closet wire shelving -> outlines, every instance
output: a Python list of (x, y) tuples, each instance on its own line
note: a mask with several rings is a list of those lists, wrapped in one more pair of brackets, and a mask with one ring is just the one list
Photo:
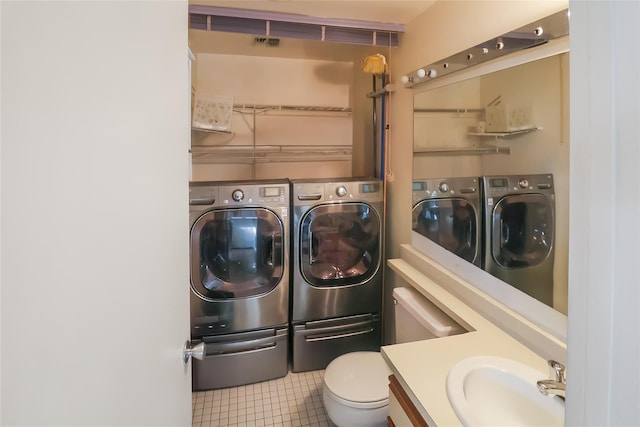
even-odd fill
[[(194, 163), (220, 164), (249, 164), (254, 166), (258, 163), (287, 162), (348, 161), (352, 160), (352, 145), (262, 145), (257, 143), (256, 117), (261, 114), (296, 116), (300, 117), (309, 116), (317, 117), (322, 116), (349, 117), (352, 112), (351, 108), (345, 107), (289, 105), (234, 104), (233, 111), (244, 120), (252, 135), (252, 144), (238, 145), (226, 145), (234, 139), (236, 134), (230, 131), (221, 131), (198, 128), (192, 128), (192, 132), (200, 132), (230, 137), (219, 143), (213, 144), (192, 144), (190, 152)], [(246, 118), (247, 115), (252, 115), (252, 124)]]

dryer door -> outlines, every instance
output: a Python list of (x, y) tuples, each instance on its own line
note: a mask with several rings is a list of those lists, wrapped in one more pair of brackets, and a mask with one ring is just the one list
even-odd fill
[(267, 209), (257, 208), (232, 208), (209, 211), (200, 216), (192, 225), (190, 246), (191, 258), (191, 284), (194, 291), (202, 298), (209, 301), (248, 297), (264, 294), (276, 287), (282, 278), (285, 259), (284, 226), (275, 213)]
[(417, 232), (469, 262), (474, 263), (479, 260), (478, 215), (473, 205), (463, 198), (446, 198), (444, 199), (429, 199), (421, 201), (414, 206), (412, 226), (413, 230)]
[(536, 266), (543, 262), (552, 251), (554, 239), (554, 216), (553, 207), (550, 201), (544, 194), (522, 194), (506, 196), (495, 205), (492, 212), (492, 240), (491, 245), (493, 258), (498, 265), (505, 268), (522, 268)]
[(375, 209), (365, 203), (341, 203), (315, 206), (307, 212), (301, 220), (299, 249), (300, 253), (300, 269), (305, 280), (314, 287), (329, 287), (361, 284), (370, 279), (380, 269), (381, 245), (381, 220)]

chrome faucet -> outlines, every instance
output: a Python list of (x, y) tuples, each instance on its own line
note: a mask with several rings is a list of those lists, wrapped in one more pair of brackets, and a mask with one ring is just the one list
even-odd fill
[(553, 360), (549, 360), (548, 364), (552, 373), (552, 377), (556, 377), (553, 379), (548, 379), (537, 381), (537, 386), (540, 392), (545, 395), (556, 395), (565, 400), (565, 395), (566, 379), (565, 366), (558, 362)]

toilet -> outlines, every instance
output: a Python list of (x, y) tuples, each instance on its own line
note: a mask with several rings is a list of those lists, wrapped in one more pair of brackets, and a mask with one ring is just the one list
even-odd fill
[[(349, 353), (339, 356), (328, 365), (324, 375), (323, 398), (324, 406), (331, 421), (339, 427), (362, 427), (387, 426), (388, 404), (388, 379), (391, 371), (379, 352), (364, 351)], [(413, 288), (400, 287), (393, 290), (395, 322), (396, 343), (401, 343), (447, 336), (467, 332), (462, 327)]]

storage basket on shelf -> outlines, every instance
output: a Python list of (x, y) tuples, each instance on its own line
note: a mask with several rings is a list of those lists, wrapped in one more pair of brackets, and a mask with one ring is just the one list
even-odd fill
[(231, 122), (233, 110), (233, 96), (198, 94), (196, 95), (193, 111), (192, 126), (195, 128), (225, 132), (231, 132)]
[(487, 106), (485, 109), (486, 132), (492, 133), (503, 132), (512, 132), (526, 130), (536, 128), (532, 123), (531, 112), (531, 106), (520, 106), (502, 103), (497, 105)]

